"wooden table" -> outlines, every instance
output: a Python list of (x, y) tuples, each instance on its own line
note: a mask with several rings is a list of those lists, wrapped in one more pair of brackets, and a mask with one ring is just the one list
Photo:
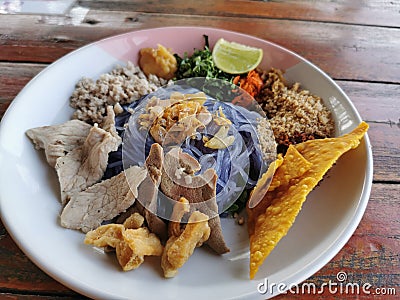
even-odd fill
[[(146, 28), (177, 25), (193, 25), (217, 27), (250, 34), (274, 42), (294, 51), (311, 61), (325, 71), (341, 86), (351, 99), (362, 116), (370, 125), (369, 134), (373, 146), (374, 172), (372, 192), (366, 212), (357, 230), (343, 249), (324, 267), (306, 281), (319, 285), (335, 278), (339, 271), (345, 271), (353, 282), (368, 283), (382, 292), (400, 294), (400, 265), (399, 261), (400, 237), (399, 215), (400, 189), (400, 2), (379, 0), (363, 1), (328, 0), (322, 1), (255, 1), (237, 0), (233, 1), (213, 0), (191, 1), (174, 0), (170, 1), (85, 0), (77, 2), (62, 15), (14, 14), (0, 14), (0, 119), (14, 98), (29, 80), (52, 62), (71, 51), (96, 40), (116, 34)], [(79, 299), (83, 297), (52, 279), (35, 266), (17, 247), (0, 222), (0, 299)], [(319, 299), (370, 299), (373, 295), (334, 295), (324, 292)], [(277, 299), (315, 299), (316, 295), (299, 294), (278, 296)], [(394, 295), (374, 296), (379, 299), (396, 299)]]

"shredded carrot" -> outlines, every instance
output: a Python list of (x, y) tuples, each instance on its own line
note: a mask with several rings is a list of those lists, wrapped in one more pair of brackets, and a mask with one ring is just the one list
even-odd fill
[(253, 70), (249, 72), (245, 78), (241, 78), (240, 76), (236, 76), (233, 81), (234, 85), (239, 83), (239, 87), (243, 89), (253, 97), (255, 97), (260, 91), (262, 87), (263, 83), (263, 82), (259, 74), (259, 73), (254, 70)]
[(233, 84), (237, 85), (240, 79), (240, 75), (236, 76), (233, 80)]

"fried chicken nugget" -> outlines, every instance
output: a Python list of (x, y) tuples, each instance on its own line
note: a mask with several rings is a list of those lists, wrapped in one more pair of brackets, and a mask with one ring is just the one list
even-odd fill
[(193, 253), (195, 248), (201, 246), (206, 241), (207, 241), (210, 235), (210, 228), (208, 224), (208, 216), (198, 211), (194, 211), (189, 218), (188, 223), (182, 233), (178, 236), (171, 236), (168, 240), (165, 246), (161, 259), (161, 266), (164, 272), (164, 277), (169, 278), (173, 277), (178, 273), (178, 269), (182, 267)]
[[(329, 138), (316, 140), (312, 140), (293, 146), (292, 152), (298, 151), (301, 156), (313, 166), (303, 174), (290, 180), (285, 180), (283, 175), (281, 184), (272, 191), (267, 192), (265, 199), (271, 203), (266, 209), (258, 215), (255, 224), (254, 229), (249, 228), (250, 240), (250, 278), (253, 279), (262, 263), (274, 248), (283, 236), (285, 236), (292, 225), (301, 209), (303, 203), (308, 195), (342, 154), (358, 146), (362, 138), (368, 129), (368, 123), (362, 122), (351, 133), (335, 138)], [(283, 160), (294, 161), (303, 161), (294, 159), (295, 156), (285, 156)], [(295, 162), (291, 168), (297, 168)], [(278, 170), (275, 175), (279, 175)]]

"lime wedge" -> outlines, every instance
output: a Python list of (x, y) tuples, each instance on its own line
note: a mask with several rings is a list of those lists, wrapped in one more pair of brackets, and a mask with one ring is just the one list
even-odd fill
[(262, 49), (249, 46), (234, 42), (230, 42), (220, 38), (215, 45), (212, 53), (212, 57), (216, 66), (223, 71), (230, 74), (240, 74), (248, 72), (254, 69), (258, 66), (262, 59), (263, 55), (263, 51)]

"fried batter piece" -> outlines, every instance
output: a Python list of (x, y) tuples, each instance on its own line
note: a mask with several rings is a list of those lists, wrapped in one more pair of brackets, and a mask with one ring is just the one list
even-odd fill
[(135, 212), (130, 216), (123, 222), (123, 226), (127, 229), (136, 229), (141, 228), (144, 222), (144, 217), (140, 214), (137, 212)]
[(117, 244), (116, 251), (116, 256), (119, 263), (123, 270), (123, 271), (127, 271), (135, 269), (139, 267), (144, 261), (144, 256), (140, 256), (135, 254), (130, 247), (129, 244), (123, 241), (121, 241)]
[[(91, 244), (98, 247), (110, 247), (115, 248), (117, 259), (123, 270), (127, 271), (138, 268), (144, 262), (144, 256), (161, 256), (163, 251), (163, 247), (160, 241), (156, 235), (152, 233), (145, 227), (141, 227), (136, 229), (127, 228), (122, 224), (109, 224), (98, 227), (98, 228), (87, 233), (84, 242), (86, 244)], [(136, 213), (126, 220), (129, 226), (138, 226), (143, 224), (143, 217)]]
[(93, 245), (97, 247), (105, 247), (109, 246), (115, 248), (116, 248), (118, 243), (123, 239), (123, 233), (125, 229), (124, 225), (120, 224), (106, 224), (108, 225), (103, 225), (99, 227), (94, 230), (88, 232), (85, 237), (84, 243)]
[(162, 254), (163, 248), (159, 239), (156, 235), (152, 233), (146, 227), (142, 227), (137, 229), (126, 229), (123, 233), (123, 240), (126, 242), (136, 255), (140, 255), (147, 256), (145, 255), (154, 256), (159, 256)]
[(169, 237), (174, 236), (179, 236), (182, 232), (180, 221), (186, 212), (187, 214), (190, 210), (190, 206), (189, 202), (186, 198), (182, 197), (181, 197), (179, 201), (174, 205), (173, 211), (171, 215), (170, 221), (168, 225), (168, 235)]
[(208, 224), (208, 216), (198, 211), (194, 211), (191, 215), (185, 228), (179, 236), (171, 236), (166, 243), (161, 259), (161, 266), (164, 272), (164, 277), (169, 278), (173, 277), (178, 273), (178, 269), (182, 267), (193, 253), (195, 248), (201, 246), (206, 241), (207, 241), (210, 235), (210, 228)]

